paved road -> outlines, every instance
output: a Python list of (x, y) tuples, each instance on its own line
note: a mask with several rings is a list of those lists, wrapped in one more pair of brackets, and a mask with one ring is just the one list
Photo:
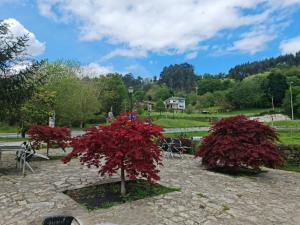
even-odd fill
[[(164, 129), (164, 133), (176, 133), (193, 132), (204, 132), (209, 130), (211, 128), (209, 127), (192, 127), (188, 128), (166, 128)], [(0, 137), (3, 138), (19, 138), (21, 137), (20, 134), (14, 133), (0, 133)], [(300, 130), (300, 126), (275, 126), (273, 127), (280, 130), (285, 129)], [(84, 134), (84, 131), (72, 131), (72, 137), (78, 136)]]

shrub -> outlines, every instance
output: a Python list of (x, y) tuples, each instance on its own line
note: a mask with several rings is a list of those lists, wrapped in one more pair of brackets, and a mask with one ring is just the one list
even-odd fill
[(213, 124), (208, 136), (204, 137), (202, 144), (196, 154), (196, 157), (202, 157), (202, 164), (209, 169), (226, 168), (234, 171), (243, 168), (259, 170), (262, 165), (274, 168), (283, 164), (283, 158), (280, 154), (275, 143), (279, 139), (274, 129), (260, 122), (253, 120), (251, 120), (244, 116), (234, 116), (236, 117), (225, 118)]
[(68, 144), (68, 142), (71, 136), (70, 131), (69, 129), (62, 127), (52, 127), (54, 128), (44, 125), (34, 125), (29, 129), (28, 133), (30, 137), (30, 141), (34, 142), (33, 143), (34, 148), (39, 149), (42, 143), (46, 143), (47, 147), (47, 157), (49, 154), (49, 148), (56, 146), (58, 146), (64, 150), (64, 151)]
[(121, 169), (121, 193), (124, 197), (126, 193), (125, 180), (125, 176), (132, 180), (137, 179), (139, 175), (151, 182), (159, 179), (157, 165), (161, 165), (160, 151), (154, 139), (162, 136), (162, 128), (146, 120), (140, 120), (134, 116), (135, 120), (129, 120), (130, 116), (127, 114), (122, 114), (115, 119), (109, 126), (101, 126), (88, 129), (84, 135), (72, 139), (71, 144), (73, 151), (66, 156), (63, 160), (66, 163), (74, 157), (80, 156), (81, 163), (87, 165), (88, 167), (95, 166), (99, 169), (99, 174), (103, 176), (104, 174), (112, 175)]
[(106, 123), (107, 119), (105, 115), (101, 114), (97, 114), (99, 115), (94, 115), (93, 117), (88, 120), (87, 119), (87, 123), (93, 124), (97, 124)]

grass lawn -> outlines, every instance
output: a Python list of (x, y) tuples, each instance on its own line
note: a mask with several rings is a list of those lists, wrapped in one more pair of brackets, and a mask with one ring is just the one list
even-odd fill
[(29, 139), (25, 138), (6, 138), (0, 137), (0, 142), (15, 142), (22, 141), (26, 141)]
[(281, 143), (286, 144), (300, 144), (300, 130), (278, 130), (278, 132)]
[(280, 168), (278, 169), (282, 170), (296, 172), (300, 173), (300, 166), (298, 165), (286, 164)]
[(19, 128), (14, 126), (9, 126), (8, 124), (2, 123), (0, 121), (0, 133), (17, 133), (19, 130)]
[(166, 137), (175, 138), (181, 136), (185, 136), (183, 137), (190, 138), (196, 136), (205, 136), (209, 133), (208, 132), (202, 131), (200, 132), (192, 132), (176, 133), (167, 133), (163, 135)]
[[(278, 130), (278, 132), (281, 143), (286, 144), (300, 144), (300, 131), (298, 130)], [(208, 132), (204, 132), (200, 131), (202, 132), (193, 132), (175, 133), (169, 133), (165, 134), (166, 137), (170, 137), (174, 138), (180, 136), (184, 136), (188, 138), (190, 138), (194, 136), (205, 136), (209, 133)]]
[[(273, 126), (300, 126), (300, 120), (289, 120), (285, 121), (275, 121), (273, 122)], [(267, 124), (271, 125), (272, 123), (270, 122)]]
[[(174, 113), (172, 112), (165, 112), (161, 113), (162, 117), (171, 118), (175, 118), (190, 117), (191, 119), (197, 117), (208, 117), (206, 118), (213, 117), (227, 117), (237, 115), (256, 116), (264, 112), (269, 112), (270, 110), (270, 108), (265, 108), (267, 109), (253, 109), (237, 110), (229, 112), (213, 112), (213, 110), (207, 109), (206, 111), (212, 112), (208, 114), (196, 113), (188, 114), (183, 112), (183, 113), (180, 112), (172, 114)], [(151, 112), (151, 116), (157, 116), (161, 114), (158, 112)], [(143, 115), (146, 117), (149, 115), (147, 114)]]
[(144, 180), (138, 180), (134, 181), (127, 181), (126, 184), (127, 193), (125, 197), (122, 197), (120, 193), (120, 182), (109, 183), (91, 186), (78, 189), (65, 191), (64, 193), (68, 195), (81, 205), (85, 206), (88, 210), (92, 210), (100, 208), (109, 208), (113, 206), (128, 202), (149, 197), (153, 197), (159, 195), (181, 190), (178, 188), (172, 188), (163, 186), (159, 184), (151, 184)]
[(157, 120), (152, 121), (155, 122), (153, 123), (162, 126), (160, 127), (169, 128), (180, 128), (197, 127), (208, 127), (210, 126), (209, 122), (202, 121), (198, 121), (183, 119), (173, 119), (165, 118), (161, 118)]

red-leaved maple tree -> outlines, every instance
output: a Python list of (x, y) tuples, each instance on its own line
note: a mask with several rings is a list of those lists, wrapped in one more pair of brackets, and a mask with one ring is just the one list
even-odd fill
[(256, 170), (260, 170), (260, 166), (266, 166), (274, 168), (283, 164), (283, 158), (279, 152), (275, 143), (278, 139), (277, 134), (273, 128), (260, 122), (255, 120), (251, 120), (244, 116), (234, 116), (236, 117), (225, 118), (213, 124), (211, 129), (209, 135), (204, 138), (202, 144), (196, 153), (196, 157), (202, 157), (202, 162), (208, 169), (225, 168), (236, 170), (240, 168), (248, 168)]
[(154, 140), (162, 136), (162, 128), (153, 124), (149, 121), (136, 119), (132, 120), (129, 119), (128, 114), (120, 114), (110, 125), (97, 127), (88, 129), (84, 135), (73, 138), (70, 144), (73, 148), (73, 151), (66, 156), (63, 160), (66, 163), (74, 157), (80, 156), (81, 163), (87, 165), (88, 167), (95, 166), (99, 169), (99, 174), (102, 176), (106, 174), (110, 175), (110, 176), (120, 170), (121, 172), (121, 193), (124, 197), (126, 193), (125, 180), (125, 176), (131, 180), (135, 180), (140, 176), (146, 178), (150, 183), (159, 179), (157, 166), (162, 164), (160, 151)]
[(71, 137), (71, 134), (69, 129), (68, 128), (60, 127), (51, 127), (44, 125), (32, 125), (28, 132), (29, 136), (31, 142), (32, 141), (33, 146), (38, 149), (42, 143), (46, 143), (47, 147), (47, 157), (49, 154), (49, 150), (53, 145), (57, 145), (65, 151), (65, 147), (66, 148)]

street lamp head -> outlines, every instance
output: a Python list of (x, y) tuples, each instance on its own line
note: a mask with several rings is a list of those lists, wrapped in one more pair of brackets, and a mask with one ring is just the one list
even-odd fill
[(133, 92), (133, 87), (129, 87), (128, 90), (128, 91), (131, 95)]

